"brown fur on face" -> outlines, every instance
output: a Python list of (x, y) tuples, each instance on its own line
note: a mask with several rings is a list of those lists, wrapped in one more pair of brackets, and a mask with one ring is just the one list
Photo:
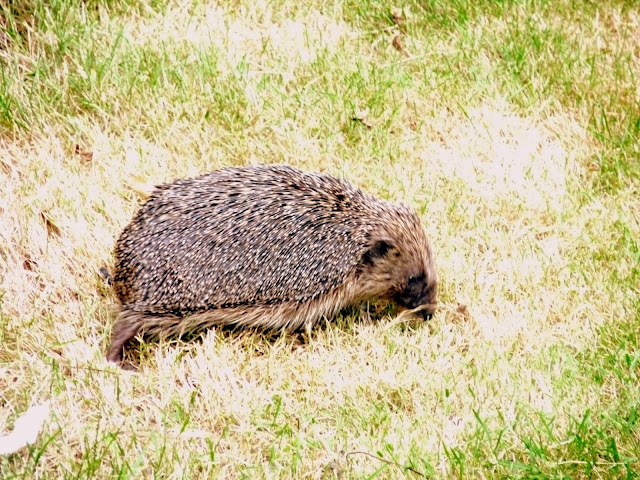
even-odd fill
[(285, 166), (260, 166), (228, 169), (158, 187), (121, 235), (116, 246), (116, 268), (113, 287), (121, 303), (107, 359), (121, 362), (124, 346), (137, 335), (156, 337), (197, 331), (215, 325), (256, 326), (279, 329), (295, 329), (332, 316), (345, 307), (374, 299), (386, 299), (408, 309), (425, 305), (424, 313), (429, 314), (435, 309), (437, 282), (431, 248), (424, 229), (415, 213), (407, 207), (379, 200), (343, 181), (323, 174), (306, 173)]
[(370, 249), (365, 254), (360, 268), (362, 273), (359, 282), (371, 292), (371, 296), (388, 300), (408, 309), (424, 306), (423, 313), (426, 319), (434, 313), (437, 301), (437, 277), (433, 255), (426, 233), (416, 215), (407, 209), (406, 215), (401, 217), (389, 218), (386, 234), (374, 240)]

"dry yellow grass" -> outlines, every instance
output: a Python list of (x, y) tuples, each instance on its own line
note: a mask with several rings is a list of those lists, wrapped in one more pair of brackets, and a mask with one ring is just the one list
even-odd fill
[[(607, 407), (638, 391), (633, 382), (605, 376), (597, 383), (579, 362), (598, 349), (603, 326), (614, 328), (637, 315), (632, 285), (625, 289), (611, 279), (627, 279), (638, 266), (626, 252), (629, 242), (640, 237), (638, 182), (632, 175), (613, 192), (594, 189), (593, 159), (609, 151), (590, 128), (584, 108), (559, 108), (555, 99), (521, 108), (495, 85), (472, 81), (463, 89), (438, 91), (446, 77), (420, 78), (423, 65), (441, 55), (461, 59), (461, 40), (453, 33), (432, 38), (418, 30), (404, 35), (409, 56), (398, 56), (391, 42), (396, 27), (375, 29), (341, 17), (339, 5), (293, 9), (281, 4), (196, 6), (167, 1), (162, 13), (143, 1), (142, 7), (117, 16), (100, 6), (98, 15), (81, 6), (75, 22), (87, 16), (96, 24), (86, 32), (87, 48), (115, 49), (103, 80), (79, 58), (68, 56), (53, 64), (49, 81), (64, 85), (84, 75), (111, 109), (98, 105), (88, 114), (42, 109), (31, 130), (7, 132), (0, 144), (0, 432), (9, 430), (13, 420), (31, 404), (50, 400), (52, 412), (38, 444), (0, 462), (0, 476), (68, 477), (259, 478), (413, 478), (421, 476), (479, 478), (536, 474), (520, 465), (529, 460), (544, 475), (587, 476), (579, 462), (592, 462), (592, 471), (606, 476), (617, 463), (603, 457), (587, 458), (566, 448), (585, 411), (610, 413)], [(443, 308), (429, 324), (345, 317), (313, 332), (308, 339), (208, 332), (200, 341), (151, 344), (144, 351), (140, 373), (125, 372), (105, 361), (114, 298), (97, 273), (110, 261), (114, 242), (137, 208), (140, 187), (229, 165), (282, 162), (341, 175), (377, 195), (410, 203), (421, 213), (436, 250)], [(592, 22), (584, 48), (598, 48), (609, 28), (638, 30), (638, 14), (615, 6)], [(28, 51), (3, 51), (4, 66), (28, 69), (59, 40), (52, 31), (32, 31)], [(484, 29), (499, 39), (512, 23), (486, 16), (470, 26), (466, 34), (481, 41)], [(638, 471), (637, 429), (618, 441), (620, 453)], [(485, 50), (469, 68), (490, 75), (493, 60)], [(165, 63), (153, 85), (153, 65), (142, 68), (144, 58)], [(206, 72), (205, 52), (214, 52), (215, 69)], [(519, 7), (508, 19), (518, 24), (527, 7)], [(425, 14), (408, 6), (409, 22)], [(546, 453), (537, 457), (530, 444), (538, 442)], [(640, 76), (637, 48), (631, 70)], [(615, 47), (629, 48), (621, 34)], [(15, 86), (16, 99), (27, 93)]]

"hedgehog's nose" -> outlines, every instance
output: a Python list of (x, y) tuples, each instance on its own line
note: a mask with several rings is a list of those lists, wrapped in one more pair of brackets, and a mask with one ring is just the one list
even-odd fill
[(430, 320), (435, 312), (436, 306), (435, 304), (424, 304), (408, 311), (413, 314), (422, 317), (425, 321)]
[(427, 304), (421, 306), (419, 311), (418, 313), (422, 316), (425, 321), (430, 320), (433, 316), (435, 312), (436, 308), (436, 304)]

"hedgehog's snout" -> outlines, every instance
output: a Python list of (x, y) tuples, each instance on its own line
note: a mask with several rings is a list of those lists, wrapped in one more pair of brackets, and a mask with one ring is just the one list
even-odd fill
[(435, 312), (437, 305), (435, 304), (424, 304), (415, 308), (407, 310), (406, 313), (415, 315), (422, 318), (424, 321), (430, 320)]
[(436, 308), (437, 286), (436, 282), (431, 280), (424, 272), (416, 275), (410, 276), (407, 280), (403, 290), (394, 295), (393, 300), (400, 305), (423, 315), (426, 319), (433, 315)]
[(433, 304), (428, 304), (422, 305), (415, 310), (419, 310), (415, 313), (422, 316), (422, 317), (425, 321), (430, 320), (433, 316), (437, 307), (437, 303), (431, 303)]

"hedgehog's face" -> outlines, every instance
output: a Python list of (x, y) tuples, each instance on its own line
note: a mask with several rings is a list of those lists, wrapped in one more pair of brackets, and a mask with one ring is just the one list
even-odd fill
[(436, 281), (431, 279), (429, 273), (422, 270), (405, 277), (400, 285), (401, 287), (392, 297), (393, 301), (399, 305), (409, 309), (413, 309), (423, 306), (419, 313), (426, 319), (430, 319), (435, 311), (437, 298), (437, 285)]
[(363, 258), (363, 263), (369, 266), (371, 277), (385, 290), (383, 295), (400, 306), (410, 309), (422, 307), (418, 312), (426, 319), (430, 318), (435, 311), (437, 299), (437, 280), (432, 255), (428, 242), (425, 237), (416, 249), (416, 243), (409, 242), (408, 247), (403, 248), (404, 242), (399, 242), (389, 238), (381, 238), (374, 242)]

